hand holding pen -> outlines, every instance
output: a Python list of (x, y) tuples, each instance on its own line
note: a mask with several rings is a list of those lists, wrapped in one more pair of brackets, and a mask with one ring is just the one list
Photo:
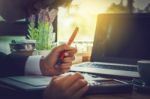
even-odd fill
[(49, 75), (53, 76), (54, 75), (58, 75), (63, 73), (69, 70), (72, 65), (72, 61), (75, 60), (75, 56), (74, 56), (77, 51), (77, 49), (73, 47), (70, 47), (71, 43), (74, 41), (75, 37), (76, 36), (79, 29), (77, 28), (79, 27), (76, 27), (69, 40), (67, 43), (68, 44), (64, 44), (56, 47), (45, 57), (44, 56), (40, 63), (41, 64), (40, 66), (42, 74), (47, 76)]

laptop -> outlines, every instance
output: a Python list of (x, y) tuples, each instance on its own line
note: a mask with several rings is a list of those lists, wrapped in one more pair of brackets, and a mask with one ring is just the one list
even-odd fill
[(120, 77), (135, 78), (139, 78), (139, 74), (137, 68), (137, 61), (140, 60), (146, 59), (146, 60), (150, 59), (150, 48), (149, 44), (150, 40), (150, 14), (101, 14), (97, 16), (97, 21), (95, 35), (92, 52), (90, 62), (86, 62), (78, 64), (72, 66), (71, 71), (88, 73), (101, 75), (113, 77)]

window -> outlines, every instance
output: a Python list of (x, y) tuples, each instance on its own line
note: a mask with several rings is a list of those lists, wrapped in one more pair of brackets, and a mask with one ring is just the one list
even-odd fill
[[(58, 36), (58, 42), (66, 42), (70, 36), (75, 27), (78, 26), (79, 28), (79, 32), (75, 40), (75, 42), (92, 42), (94, 37), (95, 30), (96, 24), (97, 15), (103, 13), (110, 13), (108, 12), (114, 13), (118, 12), (120, 13), (124, 12), (128, 12), (130, 4), (127, 3), (131, 3), (131, 0), (74, 0), (70, 8), (71, 9), (59, 8), (58, 17), (58, 26), (57, 30)], [(133, 7), (133, 12), (137, 12), (136, 13), (140, 12), (145, 13), (146, 11), (146, 6), (150, 13), (150, 1), (148, 0), (133, 0), (133, 5), (131, 4)]]

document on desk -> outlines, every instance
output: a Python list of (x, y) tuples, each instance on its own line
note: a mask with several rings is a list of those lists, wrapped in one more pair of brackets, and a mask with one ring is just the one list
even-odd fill
[(6, 85), (11, 87), (20, 89), (25, 91), (40, 90), (41, 90), (47, 87), (51, 81), (52, 77), (44, 76), (12, 76), (14, 77), (10, 77), (0, 78), (0, 83), (6, 84)]
[(43, 76), (18, 76), (14, 77), (8, 77), (9, 79), (14, 80), (21, 83), (28, 84), (32, 86), (38, 87), (39, 86), (46, 86), (50, 83), (51, 79), (51, 77)]

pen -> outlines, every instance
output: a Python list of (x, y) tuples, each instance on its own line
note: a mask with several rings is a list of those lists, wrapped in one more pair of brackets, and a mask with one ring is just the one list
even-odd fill
[[(80, 28), (76, 27), (69, 39), (67, 43), (68, 46), (70, 46), (74, 40), (79, 30), (79, 29)], [(62, 60), (63, 59), (65, 55), (64, 56), (65, 51), (64, 51), (60, 53), (60, 59)]]

